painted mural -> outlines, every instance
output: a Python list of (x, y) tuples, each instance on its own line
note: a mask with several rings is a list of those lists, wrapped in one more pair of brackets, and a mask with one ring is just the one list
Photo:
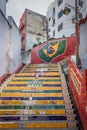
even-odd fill
[(59, 41), (52, 42), (48, 42), (48, 44), (43, 47), (42, 48), (38, 50), (39, 57), (45, 62), (50, 62), (56, 57), (64, 53), (64, 52), (66, 48), (66, 40), (57, 40)]
[(74, 35), (73, 37), (63, 38), (59, 39), (51, 40), (47, 42), (45, 42), (38, 46), (33, 48), (31, 51), (31, 63), (55, 63), (67, 57), (68, 56), (75, 54), (76, 39)]

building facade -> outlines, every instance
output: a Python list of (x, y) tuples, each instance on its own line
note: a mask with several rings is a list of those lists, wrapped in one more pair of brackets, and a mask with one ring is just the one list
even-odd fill
[(2, 3), (2, 7), (4, 8), (0, 8), (0, 77), (6, 73), (11, 73), (18, 67), (21, 62), (21, 36), (19, 30), (12, 17), (8, 17), (8, 20), (6, 17), (6, 12), (5, 14), (6, 6), (6, 0), (0, 0), (0, 3)]
[(87, 0), (84, 0), (84, 6), (83, 4), (84, 8), (84, 15), (83, 19), (81, 19), (79, 23), (81, 24), (79, 24), (80, 26), (80, 46), (79, 50), (81, 62), (82, 64), (82, 68), (85, 69), (83, 68), (87, 69)]
[[(75, 5), (75, 0), (56, 0), (48, 7), (47, 11), (47, 15), (48, 27), (48, 32), (49, 38), (57, 38), (66, 37), (74, 35), (75, 31), (75, 23), (74, 25), (72, 20), (75, 18), (75, 7), (74, 9)], [(70, 9), (70, 13), (67, 15), (64, 14), (63, 11), (65, 7), (69, 7)], [(79, 8), (82, 10), (83, 8), (83, 6)], [(80, 17), (82, 17), (82, 15), (81, 15), (82, 13), (80, 13)]]
[(7, 4), (8, 0), (0, 0), (0, 11), (1, 9), (3, 13), (6, 17), (6, 2)]
[(22, 58), (24, 62), (28, 63), (31, 61), (28, 59), (26, 59), (30, 57), (29, 54), (30, 56), (30, 51), (33, 47), (35, 45), (39, 45), (39, 44), (44, 42), (45, 40), (46, 42), (46, 29), (45, 31), (46, 27), (46, 17), (42, 15), (27, 9), (25, 9), (25, 11), (21, 19), (20, 20), (20, 28), (19, 26), (21, 34), (22, 38), (21, 36), (22, 48), (21, 47), (22, 51), (22, 56), (23, 56)]
[(86, 130), (87, 130), (87, 0), (83, 0), (84, 3), (83, 4), (84, 9), (81, 11), (85, 13), (83, 13), (83, 17), (84, 18), (80, 19), (79, 23), (80, 27), (80, 44), (79, 53), (81, 61), (82, 67), (81, 65), (81, 69), (78, 69), (72, 58), (70, 59), (69, 64), (69, 83), (71, 87), (74, 97), (75, 101), (79, 114), (81, 118), (81, 121), (83, 125), (83, 129)]

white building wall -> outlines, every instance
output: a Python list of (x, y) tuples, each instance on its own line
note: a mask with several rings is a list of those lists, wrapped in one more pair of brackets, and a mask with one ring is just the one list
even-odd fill
[[(63, 0), (63, 2), (59, 7), (58, 4), (58, 0), (56, 0), (52, 3), (51, 4), (48, 8), (47, 15), (48, 22), (50, 30), (49, 34), (51, 39), (52, 37), (56, 38), (60, 38), (64, 36), (66, 37), (70, 36), (75, 33), (75, 24), (72, 23), (72, 18), (76, 17), (75, 16), (75, 12), (74, 8), (70, 8), (68, 5), (67, 8), (68, 6), (71, 10), (71, 11), (68, 15), (64, 15), (64, 13), (62, 17), (58, 18), (58, 13), (62, 10), (64, 9), (65, 5), (65, 3), (70, 5), (74, 7), (75, 7), (75, 0)], [(52, 26), (52, 20), (53, 22), (52, 17), (53, 9), (55, 6), (55, 18), (54, 16), (55, 20), (55, 24), (56, 25)], [(58, 27), (62, 22), (63, 24), (63, 28), (59, 31), (58, 32)], [(55, 36), (53, 36), (53, 32), (55, 29)], [(50, 22), (49, 19), (49, 18), (51, 18)]]
[[(53, 15), (52, 17), (53, 11), (54, 6), (55, 8), (56, 2), (55, 0), (52, 4), (51, 2), (51, 5), (48, 7), (47, 14), (48, 27), (48, 36), (49, 34), (50, 38), (53, 38), (53, 31), (56, 30), (55, 26), (53, 26)], [(50, 18), (50, 22), (49, 20)], [(50, 31), (49, 32), (49, 30), (50, 30)]]
[[(80, 25), (80, 46), (79, 50), (81, 62), (82, 63), (82, 67), (87, 69), (87, 19), (86, 22)], [(84, 6), (83, 4), (84, 10), (84, 19), (87, 15), (87, 0), (84, 0)]]
[(21, 62), (21, 36), (19, 30), (12, 17), (10, 16), (9, 15), (8, 20), (12, 27), (11, 30), (11, 47), (10, 45), (11, 49), (10, 48), (11, 52), (11, 56), (10, 54), (11, 59), (10, 70), (10, 72), (12, 72), (18, 67)]
[(85, 57), (87, 54), (87, 21), (86, 23), (81, 25), (80, 28), (80, 50), (79, 48), (80, 52), (80, 57), (83, 68), (85, 67)]
[(87, 14), (87, 0), (85, 0), (86, 10), (86, 16)]
[(12, 18), (13, 17), (9, 17), (9, 23), (8, 21), (2, 12), (0, 10), (0, 77), (6, 73), (10, 73), (14, 71), (19, 65), (21, 62), (21, 38), (20, 33), (17, 27)]
[(57, 6), (57, 11), (58, 9), (57, 16), (57, 21), (56, 25), (60, 26), (59, 25), (63, 22), (63, 29), (62, 30), (58, 32), (57, 30), (56, 35), (56, 37), (63, 37), (63, 35), (66, 37), (71, 36), (74, 32), (75, 34), (75, 26), (72, 22), (72, 16), (74, 16), (74, 14), (75, 14), (73, 10), (71, 8), (71, 12), (67, 15), (64, 15), (64, 13), (62, 17), (58, 19), (58, 13), (59, 11), (60, 13), (60, 10), (64, 9), (65, 5), (65, 3), (70, 4), (68, 5), (73, 5), (74, 3), (74, 1), (69, 0), (71, 1), (63, 0), (63, 2), (59, 7), (59, 9)]
[(6, 4), (7, 0), (0, 0), (0, 9), (4, 14), (6, 17)]
[(83, 0), (83, 6), (84, 7), (80, 8), (80, 12), (84, 13), (83, 14), (83, 18), (86, 17), (87, 13), (87, 0)]
[(8, 66), (7, 62), (7, 58), (8, 44), (9, 40), (8, 39), (8, 23), (5, 18), (1, 12), (0, 10), (0, 76), (1, 76), (5, 73), (7, 73), (7, 64)]

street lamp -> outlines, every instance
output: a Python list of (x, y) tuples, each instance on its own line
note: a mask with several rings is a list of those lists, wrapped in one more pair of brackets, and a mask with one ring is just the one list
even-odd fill
[[(75, 18), (73, 19), (75, 24), (75, 28), (76, 36), (76, 64), (78, 68), (80, 63), (79, 60), (80, 62), (79, 55), (78, 49), (79, 50), (78, 48), (79, 44), (78, 40), (79, 42), (78, 35), (78, 25), (79, 27), (78, 22), (78, 4), (77, 0), (75, 0), (75, 7), (72, 6), (68, 4), (66, 4), (67, 6), (66, 5), (63, 11), (64, 14), (68, 15), (70, 13), (71, 9), (69, 9), (72, 8), (75, 12)], [(68, 5), (70, 8), (67, 7)]]

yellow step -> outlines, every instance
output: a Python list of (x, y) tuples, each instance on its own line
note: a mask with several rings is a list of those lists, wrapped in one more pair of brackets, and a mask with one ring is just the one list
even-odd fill
[[(42, 81), (41, 84), (60, 84), (62, 82), (58, 81), (56, 82), (54, 81), (55, 82), (51, 81), (47, 82), (49, 81)], [(15, 82), (11, 81), (11, 82), (8, 83), (10, 84), (29, 84), (31, 82)]]
[[(4, 92), (0, 94), (2, 95), (0, 96), (5, 97), (30, 97), (31, 94), (29, 93), (18, 93), (6, 92), (7, 93)], [(32, 93), (32, 97), (62, 97), (64, 95), (61, 93)]]
[(7, 109), (9, 110), (0, 110), (0, 115), (11, 115), (9, 114), (14, 115), (16, 114), (16, 115), (20, 114), (20, 110), (13, 110), (9, 109), (11, 110)]
[(23, 105), (23, 101), (21, 100), (0, 100), (0, 105), (4, 104), (7, 105), (13, 105), (18, 104)]
[(14, 122), (0, 122), (0, 126), (1, 130), (3, 128), (18, 128), (18, 123)]
[[(4, 90), (32, 90), (32, 87), (18, 87), (14, 86), (16, 87), (11, 86), (9, 87), (10, 86), (6, 87), (5, 86)], [(36, 90), (62, 90), (62, 87), (36, 87)]]
[[(65, 114), (66, 112), (66, 110), (64, 108), (63, 110), (59, 109), (58, 110), (54, 109), (55, 110), (32, 110), (32, 114), (39, 115), (43, 114), (44, 113), (48, 115), (54, 115), (57, 114), (55, 115), (60, 114)], [(26, 114), (24, 115), (29, 114), (29, 110), (23, 109), (25, 110), (14, 110), (16, 109), (10, 110), (12, 109), (5, 110), (1, 109), (3, 110), (0, 110), (0, 115), (15, 115), (24, 114), (22, 113)]]
[[(35, 73), (41, 73), (39, 72), (34, 73), (30, 72), (28, 73), (19, 73), (14, 76), (31, 76), (37, 74)], [(59, 72), (45, 72), (45, 75), (48, 76), (53, 76), (51, 75), (59, 76)]]
[(62, 109), (57, 110), (56, 109), (52, 110), (32, 110), (33, 115), (34, 114), (38, 114), (36, 115), (44, 113), (48, 115), (55, 114), (65, 114), (66, 113), (65, 109), (61, 110)]
[(55, 82), (51, 81), (48, 82), (44, 81), (44, 82), (41, 83), (44, 84), (55, 84), (53, 85), (58, 84), (62, 83), (59, 81), (57, 82), (53, 81)]
[(45, 76), (58, 76), (61, 75), (57, 72), (47, 72), (46, 71)]
[[(41, 105), (42, 104), (55, 104), (53, 103), (58, 104), (60, 104), (58, 105), (64, 104), (64, 100), (33, 100), (32, 103), (35, 104)], [(19, 105), (17, 104), (22, 105), (24, 104), (24, 100), (0, 100), (0, 105)], [(27, 101), (26, 99), (25, 103)]]
[(30, 122), (32, 123), (27, 123), (26, 126), (28, 128), (67, 128), (67, 123), (65, 122), (33, 122), (35, 123)]
[[(33, 80), (37, 78), (34, 77), (14, 77), (13, 80)], [(60, 77), (38, 77), (38, 80), (50, 80), (48, 79), (52, 80), (50, 79), (54, 80), (52, 79), (59, 80), (60, 80)]]

